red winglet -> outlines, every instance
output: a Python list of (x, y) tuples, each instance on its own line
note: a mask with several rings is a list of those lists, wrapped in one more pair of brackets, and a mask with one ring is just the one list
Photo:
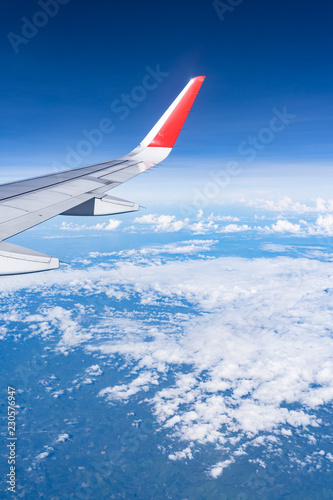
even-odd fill
[(205, 78), (205, 76), (200, 76), (192, 79), (189, 87), (168, 118), (157, 134), (147, 147), (173, 148), (186, 119), (198, 93)]

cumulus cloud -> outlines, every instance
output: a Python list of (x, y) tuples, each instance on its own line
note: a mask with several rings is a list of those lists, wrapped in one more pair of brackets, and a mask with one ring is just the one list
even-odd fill
[(215, 223), (215, 218), (213, 214), (207, 217), (205, 217), (202, 210), (199, 210), (195, 218), (193, 219), (186, 218), (182, 219), (178, 219), (175, 215), (162, 215), (150, 214), (138, 217), (134, 220), (134, 226), (130, 227), (135, 230), (138, 224), (144, 228), (148, 228), (155, 232), (177, 232), (184, 230), (197, 234), (205, 234), (205, 233), (217, 231), (219, 226)]
[(50, 445), (45, 445), (44, 447), (44, 451), (36, 455), (36, 456), (33, 460), (31, 465), (28, 469), (28, 471), (32, 471), (31, 470), (36, 468), (40, 463), (46, 459), (54, 452), (58, 445), (67, 441), (70, 439), (69, 435), (66, 433), (61, 433), (52, 441)]
[(254, 208), (266, 211), (281, 212), (293, 212), (299, 214), (318, 212), (333, 212), (333, 199), (325, 200), (320, 197), (313, 201), (311, 205), (294, 201), (288, 196), (284, 196), (284, 197), (278, 200), (257, 199), (253, 200), (238, 200), (242, 203)]
[(187, 447), (187, 448), (177, 452), (169, 454), (168, 457), (170, 460), (193, 459), (193, 455), (191, 447)]
[(319, 232), (327, 233), (329, 236), (333, 235), (333, 215), (325, 215), (327, 216), (320, 215), (317, 220), (316, 224)]
[(242, 225), (230, 224), (220, 229), (220, 232), (223, 233), (236, 233), (241, 232), (248, 231), (251, 229), (248, 225), (244, 224)]
[(99, 396), (105, 396), (108, 401), (119, 400), (123, 400), (127, 402), (130, 397), (136, 394), (141, 391), (148, 391), (151, 384), (158, 384), (157, 376), (152, 373), (148, 372), (143, 372), (136, 378), (128, 384), (124, 384), (117, 386), (112, 387), (108, 387), (104, 389), (99, 392)]
[[(116, 357), (123, 360), (125, 368), (114, 385), (107, 384), (98, 395), (110, 404), (126, 403), (132, 399), (149, 406), (159, 429), (170, 435), (174, 448), (168, 452), (169, 460), (188, 459), (204, 445), (216, 446), (221, 459), (207, 470), (215, 478), (251, 449), (258, 450), (258, 459), (281, 453), (285, 442), (292, 436), (306, 435), (306, 442), (320, 451), (320, 434), (324, 425), (322, 409), (333, 402), (332, 323), (332, 292), (333, 263), (286, 257), (251, 259), (231, 257), (219, 257), (214, 260), (193, 258), (191, 252), (186, 252), (183, 259), (154, 262), (118, 261), (117, 266), (105, 268), (105, 257), (102, 263), (86, 270), (63, 271), (11, 280), (11, 291), (29, 286), (31, 294), (35, 291), (40, 305), (34, 318), (23, 309), (11, 320), (44, 325), (40, 330), (41, 338), (58, 337), (58, 347), (63, 351), (81, 346), (96, 357), (94, 363), (82, 373), (82, 377), (99, 376), (101, 369), (96, 360)], [(98, 296), (94, 309), (96, 321), (85, 328), (86, 307), (82, 304), (73, 307), (72, 295), (78, 300)], [(116, 283), (125, 309), (117, 311), (105, 301), (109, 297), (110, 283)], [(62, 306), (51, 307), (48, 302), (53, 293), (62, 297)], [(5, 281), (0, 283), (0, 290), (9, 298), (10, 292)], [(302, 456), (293, 456), (294, 463), (307, 463)]]
[[(119, 354), (141, 372), (130, 381), (103, 389), (99, 394), (109, 401), (126, 401), (155, 387), (155, 395), (148, 399), (158, 423), (182, 442), (197, 443), (213, 443), (232, 446), (233, 452), (210, 472), (215, 476), (223, 470), (225, 460), (233, 462), (242, 451), (239, 443), (233, 441), (236, 434), (249, 446), (257, 446), (256, 436), (268, 433), (270, 446), (281, 447), (281, 439), (298, 429), (321, 426), (321, 421), (315, 410), (333, 400), (333, 366), (329, 354), (333, 346), (329, 331), (332, 320), (330, 299), (324, 291), (329, 285), (333, 271), (332, 264), (285, 258), (252, 260), (229, 258), (219, 258), (214, 261), (172, 262), (163, 265), (146, 267), (132, 266), (122, 274), (123, 284), (135, 281), (135, 290), (140, 290), (141, 297), (148, 295), (154, 299), (165, 296), (174, 301), (184, 300), (193, 304), (202, 314), (186, 319), (174, 333), (150, 330), (151, 342), (141, 341), (142, 324), (115, 341), (94, 346), (93, 342), (87, 347), (89, 351), (109, 355)], [(175, 373), (174, 383), (168, 387), (159, 389), (159, 384), (167, 370), (185, 365), (192, 368), (189, 374)], [(182, 457), (181, 452), (174, 452), (171, 457)], [(285, 405), (299, 405), (290, 409)]]
[(64, 442), (68, 440), (69, 440), (69, 435), (66, 433), (62, 433), (64, 434), (59, 434), (59, 435), (54, 442), (56, 444)]
[(93, 365), (86, 369), (86, 373), (90, 376), (92, 377), (96, 377), (102, 375), (103, 372), (102, 371), (99, 365)]
[(59, 306), (53, 307), (41, 307), (39, 314), (32, 315), (28, 314), (22, 321), (31, 325), (35, 335), (37, 334), (43, 337), (49, 337), (56, 331), (59, 337), (59, 349), (66, 353), (68, 346), (74, 347), (91, 338), (91, 334), (89, 330), (81, 328), (79, 321), (84, 308), (78, 307), (77, 318), (74, 318), (74, 312)]
[(289, 234), (301, 237), (307, 237), (312, 236), (325, 237), (333, 235), (333, 215), (319, 215), (314, 222), (308, 222), (300, 218), (297, 222), (292, 222), (286, 219), (279, 218), (276, 223), (274, 223), (270, 226), (267, 225), (263, 226), (253, 226), (253, 230), (262, 234)]
[[(252, 222), (240, 223), (240, 219), (236, 217), (210, 214), (206, 217), (201, 209), (195, 219), (178, 219), (173, 215), (147, 215), (135, 219), (131, 230), (136, 230), (139, 225), (143, 230), (147, 230), (155, 232), (177, 232), (182, 231), (197, 234), (222, 234), (243, 233), (251, 231), (260, 235), (269, 234), (290, 234), (298, 237), (319, 236), (329, 236), (333, 235), (333, 215), (327, 214), (317, 215), (316, 219), (309, 221), (299, 218), (295, 221), (295, 214), (311, 213), (314, 215), (322, 208), (325, 213), (331, 210), (331, 204), (320, 199), (316, 203), (316, 207), (310, 207), (298, 203), (294, 203), (287, 197), (280, 203), (271, 203), (266, 200), (262, 208), (268, 209), (269, 206), (272, 211), (281, 212), (294, 212), (293, 220), (289, 220), (279, 215), (277, 221), (269, 225), (263, 223), (259, 225), (260, 220), (264, 221), (267, 218), (261, 218), (255, 215)], [(225, 222), (233, 222), (228, 224)]]
[(301, 232), (301, 228), (300, 224), (294, 224), (290, 222), (287, 220), (278, 220), (276, 224), (273, 224), (271, 228), (273, 232), (282, 233), (286, 233), (298, 234)]
[(125, 258), (129, 258), (133, 260), (141, 260), (148, 257), (162, 255), (191, 255), (203, 252), (209, 252), (219, 240), (213, 239), (192, 239), (190, 240), (185, 240), (175, 243), (170, 243), (162, 245), (158, 245), (148, 246), (136, 249), (124, 250), (116, 252), (103, 253), (99, 252), (90, 252), (88, 256), (95, 259), (102, 257)]
[(72, 223), (63, 222), (60, 227), (61, 230), (68, 231), (73, 231), (77, 232), (82, 231), (93, 231), (91, 230), (100, 231), (113, 231), (119, 228), (122, 223), (122, 221), (115, 219), (111, 218), (108, 222), (100, 223), (91, 226), (84, 224), (81, 225)]
[(179, 220), (176, 219), (176, 216), (172, 215), (162, 215), (148, 214), (150, 215), (145, 215), (141, 217), (137, 217), (134, 221), (134, 224), (147, 225), (153, 226), (153, 230), (157, 232), (177, 232), (184, 228), (188, 225), (189, 219)]
[(236, 460), (232, 459), (231, 459), (221, 462), (217, 463), (214, 467), (212, 467), (210, 471), (210, 475), (214, 478), (216, 478), (222, 474), (223, 470), (224, 469), (231, 465)]
[[(325, 200), (318, 198), (312, 205), (294, 201), (286, 196), (279, 200), (236, 200), (246, 206), (265, 211), (265, 215), (251, 214), (246, 214), (246, 220), (242, 222), (241, 218), (229, 214), (207, 213), (200, 209), (189, 217), (179, 217), (173, 214), (147, 214), (134, 218), (133, 222), (127, 225), (123, 224), (121, 230), (125, 232), (182, 233), (188, 233), (196, 235), (204, 235), (242, 233), (251, 231), (256, 235), (273, 234), (290, 234), (298, 237), (317, 236), (333, 236), (333, 200)], [(81, 225), (70, 222), (63, 222), (60, 227), (62, 233), (67, 232), (69, 237), (73, 237), (72, 232), (76, 236), (82, 236), (85, 231), (111, 231), (120, 230), (121, 221), (111, 218), (108, 222), (98, 223), (90, 226), (85, 224)], [(274, 216), (275, 221), (269, 224), (263, 222), (268, 220), (267, 215), (271, 212), (280, 213)], [(300, 214), (305, 214), (306, 220), (302, 219)]]

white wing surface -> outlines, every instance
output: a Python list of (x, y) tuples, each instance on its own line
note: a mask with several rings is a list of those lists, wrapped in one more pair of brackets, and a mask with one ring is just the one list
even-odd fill
[(191, 80), (137, 148), (123, 157), (110, 161), (21, 181), (0, 185), (0, 275), (41, 271), (59, 268), (59, 259), (5, 242), (9, 238), (59, 214), (70, 215), (110, 215), (139, 210), (138, 204), (107, 195), (107, 192), (163, 161), (171, 152), (205, 77), (196, 77)]

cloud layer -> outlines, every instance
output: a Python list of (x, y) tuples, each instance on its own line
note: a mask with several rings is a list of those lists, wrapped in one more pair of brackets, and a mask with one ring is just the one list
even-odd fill
[[(215, 241), (192, 240), (182, 243), (144, 249), (140, 252), (115, 254), (89, 254), (95, 265), (86, 270), (70, 270), (28, 277), (18, 277), (0, 284), (0, 290), (10, 312), (4, 312), (1, 317), (6, 325), (29, 325), (33, 332), (49, 344), (52, 339), (59, 354), (80, 348), (95, 356), (94, 363), (69, 387), (56, 392), (56, 397), (66, 397), (66, 391), (83, 384), (92, 384), (107, 368), (107, 360), (122, 359), (124, 369), (115, 385), (107, 385), (96, 395), (111, 404), (125, 404), (130, 400), (145, 404), (150, 408), (158, 427), (169, 436), (168, 453), (169, 460), (190, 459), (204, 446), (212, 445), (219, 451), (220, 461), (211, 464), (209, 472), (214, 478), (251, 450), (256, 450), (262, 466), (275, 455), (279, 456), (288, 443), (297, 437), (310, 445), (323, 468), (331, 465), (330, 452), (321, 437), (324, 424), (321, 408), (328, 409), (333, 400), (332, 323), (332, 291), (333, 263), (301, 258), (294, 259), (287, 257), (252, 259), (229, 257), (210, 258), (208, 254)], [(23, 286), (38, 297), (39, 309), (33, 314), (17, 302), (17, 292)], [(306, 461), (300, 448), (288, 452), (289, 466), (309, 467), (313, 461)], [(61, 304), (50, 306), (50, 297), (61, 296)], [(198, 252), (205, 252), (207, 257), (197, 257)]]
[[(91, 225), (85, 224), (81, 225), (74, 222), (63, 222), (59, 228), (61, 233), (66, 232), (68, 237), (71, 233), (76, 237), (80, 233), (84, 234), (88, 231), (98, 234), (103, 231), (116, 231), (140, 233), (189, 233), (194, 235), (217, 234), (233, 235), (237, 233), (245, 235), (250, 232), (258, 236), (265, 236), (270, 234), (303, 237), (315, 236), (320, 237), (333, 237), (333, 200), (326, 200), (319, 198), (311, 205), (294, 201), (287, 196), (279, 200), (256, 199), (248, 201), (244, 199), (235, 200), (235, 203), (247, 209), (242, 216), (237, 216), (192, 209), (188, 216), (178, 216), (174, 214), (160, 214), (152, 213), (133, 218), (131, 222), (124, 224), (119, 220), (110, 218), (108, 222), (101, 222)], [(235, 208), (231, 204), (228, 209), (232, 213)]]

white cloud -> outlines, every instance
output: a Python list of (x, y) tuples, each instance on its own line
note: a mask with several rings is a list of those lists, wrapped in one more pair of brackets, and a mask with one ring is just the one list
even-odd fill
[(214, 216), (214, 214), (211, 214), (209, 217), (209, 218), (215, 220), (213, 221), (230, 222), (238, 222), (241, 220), (237, 217), (233, 216), (222, 216), (218, 215)]
[(156, 245), (132, 250), (122, 250), (118, 252), (106, 253), (102, 254), (98, 252), (92, 252), (88, 255), (93, 258), (112, 256), (118, 258), (129, 258), (136, 261), (152, 257), (150, 256), (169, 255), (191, 255), (208, 252), (218, 243), (218, 240), (208, 239), (205, 240), (195, 239), (185, 240), (175, 243), (170, 243), (162, 245)]
[(92, 366), (86, 369), (86, 373), (90, 376), (95, 377), (102, 375), (103, 372), (102, 371), (99, 365), (92, 365)]
[(106, 397), (108, 401), (121, 400), (128, 401), (130, 397), (136, 394), (141, 391), (148, 391), (151, 384), (158, 384), (157, 376), (149, 372), (143, 372), (136, 378), (128, 384), (124, 384), (117, 386), (112, 387), (108, 387), (100, 391), (98, 395)]
[[(38, 334), (45, 338), (57, 332), (59, 336), (59, 349), (66, 353), (68, 347), (74, 347), (91, 338), (91, 333), (87, 330), (82, 328), (79, 323), (80, 315), (80, 311), (77, 319), (73, 319), (73, 311), (65, 309), (59, 306), (53, 307), (45, 307), (40, 309), (40, 313), (36, 315), (28, 315), (23, 321), (32, 325), (34, 331), (34, 335)], [(62, 395), (62, 391), (58, 391), (55, 396)], [(73, 286), (75, 283), (71, 282), (69, 286)]]
[(192, 452), (191, 447), (187, 447), (187, 448), (177, 452), (169, 454), (168, 457), (171, 460), (191, 459), (193, 459), (193, 455)]
[[(34, 318), (23, 309), (11, 320), (46, 325), (49, 334), (58, 337), (58, 346), (64, 351), (80, 346), (97, 357), (115, 357), (122, 359), (127, 370), (120, 372), (117, 384), (105, 387), (98, 394), (111, 403), (126, 402), (134, 398), (149, 405), (159, 427), (169, 434), (178, 450), (168, 452), (172, 460), (190, 457), (201, 445), (210, 444), (220, 449), (221, 459), (209, 472), (216, 477), (251, 447), (261, 453), (280, 453), (285, 441), (300, 433), (313, 437), (311, 446), (320, 448), (320, 434), (315, 431), (324, 425), (320, 408), (333, 402), (332, 321), (331, 293), (333, 272), (333, 263), (283, 257), (267, 259), (218, 258), (214, 260), (192, 259), (144, 263), (121, 261), (109, 268), (96, 266), (85, 270), (67, 271), (1, 281), (0, 290), (8, 297), (21, 287), (29, 287), (31, 293), (35, 292), (41, 305)], [(88, 330), (83, 326), (87, 308), (81, 304), (73, 307), (73, 297), (98, 297), (95, 306), (95, 322)], [(125, 312), (113, 310), (114, 298), (108, 309), (100, 298), (109, 296), (110, 283), (115, 284), (125, 305)], [(61, 295), (62, 306), (50, 307), (49, 300), (52, 294)], [(96, 362), (82, 376), (99, 375), (100, 367)], [(152, 319), (164, 318), (156, 327)], [(183, 315), (175, 312), (174, 305), (183, 310)], [(103, 315), (96, 314), (99, 307), (103, 307)], [(200, 247), (205, 240), (195, 240)], [(184, 448), (179, 452), (179, 442)]]
[(162, 215), (148, 214), (150, 215), (145, 215), (141, 217), (137, 217), (134, 221), (134, 224), (147, 225), (152, 226), (154, 231), (159, 232), (177, 232), (185, 228), (189, 224), (189, 219), (179, 220), (176, 219), (176, 216), (172, 215)]
[(329, 236), (333, 235), (333, 215), (325, 215), (327, 216), (320, 215), (317, 220), (316, 224), (318, 229), (318, 232), (322, 231), (323, 233), (327, 233)]
[[(92, 384), (96, 379), (96, 377), (101, 376), (103, 373), (99, 365), (93, 365), (85, 370), (85, 374), (82, 378), (82, 384), (89, 385), (87, 384)], [(75, 382), (77, 389), (80, 385), (80, 380), (76, 380)]]
[(277, 221), (277, 223), (272, 225), (272, 230), (273, 232), (282, 233), (286, 233), (298, 234), (301, 232), (301, 228), (300, 224), (294, 224), (286, 220), (281, 220), (281, 219)]
[[(132, 266), (130, 272), (141, 292), (156, 296), (166, 295), (178, 300), (183, 299), (197, 305), (202, 315), (183, 322), (181, 332), (170, 336), (162, 331), (150, 333), (154, 340), (148, 343), (140, 341), (140, 337), (127, 337), (96, 347), (90, 345), (89, 350), (108, 355), (119, 353), (144, 371), (130, 382), (107, 388), (99, 394), (111, 400), (125, 400), (156, 385), (164, 373), (159, 366), (179, 367), (186, 364), (192, 369), (188, 375), (176, 374), (174, 385), (158, 390), (150, 400), (158, 423), (182, 441), (219, 444), (232, 443), (232, 436), (239, 435), (250, 444), (254, 436), (272, 432), (283, 438), (289, 435), (292, 430), (320, 426), (321, 422), (315, 409), (333, 400), (333, 366), (330, 355), (333, 345), (329, 332), (332, 319), (329, 298), (325, 297), (324, 288), (329, 286), (333, 272), (332, 264), (310, 262), (303, 259), (260, 259), (252, 261), (226, 258), (213, 261), (173, 263), (139, 273)], [(240, 450), (235, 446), (230, 460), (235, 460)], [(300, 409), (288, 409), (286, 405), (300, 404)], [(219, 464), (214, 474), (220, 473), (223, 467)], [(274, 435), (269, 445), (274, 446)], [(182, 455), (172, 454), (174, 458)], [(278, 440), (275, 446), (280, 447)]]
[[(252, 223), (242, 224), (238, 224), (234, 223), (225, 225), (223, 222), (234, 219), (230, 216), (221, 216), (210, 214), (207, 218), (201, 213), (198, 221), (189, 219), (179, 220), (176, 216), (162, 215), (146, 215), (140, 218), (136, 218), (134, 222), (137, 225), (131, 226), (131, 230), (136, 230), (138, 223), (143, 229), (155, 232), (178, 232), (182, 230), (188, 232), (196, 234), (222, 234), (243, 233), (251, 231), (260, 235), (267, 234), (291, 234), (299, 237), (318, 236), (333, 236), (333, 215), (319, 215), (314, 221), (308, 221), (301, 219), (291, 221), (287, 219), (279, 217), (278, 220), (270, 225), (258, 225), (258, 217), (254, 216)], [(316, 211), (311, 209), (309, 212)]]
[(321, 199), (323, 198), (318, 198), (310, 205), (303, 203), (293, 201), (290, 197), (286, 196), (278, 200), (257, 199), (253, 200), (240, 200), (238, 201), (245, 204), (248, 206), (253, 207), (257, 209), (268, 211), (279, 212), (293, 212), (299, 214), (318, 212), (333, 212), (333, 199), (327, 200)]
[(292, 249), (292, 247), (287, 245), (276, 244), (272, 243), (262, 244), (262, 249), (267, 252), (276, 253), (282, 253), (287, 252), (287, 251)]
[(56, 444), (64, 442), (68, 440), (69, 440), (69, 435), (66, 433), (62, 433), (64, 434), (59, 434), (59, 435), (54, 442)]
[[(297, 202), (286, 196), (278, 201), (261, 199), (248, 201), (243, 199), (238, 201), (247, 206), (253, 207), (259, 210), (265, 210), (266, 214), (262, 217), (255, 214), (248, 214), (245, 223), (241, 223), (241, 219), (232, 215), (225, 215), (211, 213), (207, 214), (201, 209), (189, 217), (180, 218), (173, 214), (146, 214), (140, 217), (136, 217), (131, 224), (122, 226), (121, 231), (167, 233), (190, 233), (195, 235), (244, 233), (250, 231), (259, 235), (268, 234), (291, 234), (299, 237), (316, 236), (333, 236), (333, 200), (325, 200), (318, 198), (313, 205), (307, 205), (303, 203)], [(107, 222), (99, 223), (89, 226), (85, 224), (79, 225), (72, 222), (63, 222), (60, 227), (61, 232), (67, 231), (70, 237), (71, 232), (80, 237), (86, 231), (110, 231), (119, 230), (122, 221), (112, 218)], [(264, 221), (268, 219), (267, 212), (281, 212), (278, 216), (274, 216), (276, 222), (264, 225)], [(300, 218), (300, 214), (306, 214), (307, 220)], [(287, 219), (286, 213), (290, 214)], [(51, 237), (60, 237), (54, 235)]]
[(78, 232), (81, 231), (113, 231), (119, 228), (122, 223), (122, 221), (116, 219), (110, 218), (108, 223), (104, 222), (105, 223), (98, 223), (94, 225), (89, 226), (85, 224), (80, 225), (78, 224), (63, 222), (60, 227), (61, 230), (72, 231)]
[(232, 459), (230, 459), (222, 462), (217, 463), (214, 467), (212, 467), (210, 471), (210, 475), (214, 478), (216, 478), (222, 474), (223, 470), (231, 465), (236, 460)]
[(220, 231), (222, 233), (236, 233), (240, 232), (249, 231), (251, 228), (247, 225), (241, 225), (231, 224), (221, 228)]
[(28, 468), (28, 471), (30, 471), (38, 466), (40, 462), (41, 462), (50, 456), (50, 455), (54, 450), (56, 446), (57, 445), (63, 443), (69, 440), (70, 439), (68, 434), (66, 433), (61, 433), (52, 441), (51, 445), (45, 445), (44, 447), (45, 451), (42, 452), (36, 455), (36, 456), (32, 462), (31, 467)]
[(52, 450), (52, 448), (48, 448), (48, 450), (37, 455), (35, 459), (37, 463), (38, 462), (39, 462), (43, 460), (48, 457), (50, 453)]
[(101, 223), (101, 229), (103, 229), (107, 231), (112, 231), (116, 229), (121, 225), (122, 221), (121, 221), (114, 219), (110, 219), (108, 225), (107, 223), (105, 227)]
[[(252, 223), (240, 224), (240, 219), (236, 217), (216, 215), (212, 213), (206, 217), (201, 209), (195, 218), (191, 219), (187, 218), (183, 219), (178, 219), (173, 215), (159, 215), (149, 214), (134, 220), (134, 225), (129, 228), (132, 230), (137, 230), (138, 224), (142, 229), (157, 232), (175, 232), (184, 231), (196, 234), (223, 234), (242, 233), (251, 231), (260, 235), (267, 234), (291, 234), (299, 237), (316, 236), (329, 236), (333, 235), (333, 215), (328, 214), (324, 215), (318, 215), (316, 219), (312, 221), (307, 221), (299, 218), (291, 221), (280, 216), (276, 222), (269, 225), (258, 225), (259, 217), (254, 215)], [(332, 202), (332, 208), (330, 203), (320, 199), (316, 202), (316, 207), (310, 207), (297, 203), (293, 203), (289, 198), (285, 198), (281, 202), (277, 203), (266, 200), (262, 207), (274, 211), (287, 212), (293, 212), (297, 214), (308, 213), (314, 215), (324, 205), (323, 212), (333, 210), (333, 199)], [(229, 221), (234, 223), (225, 225), (224, 223)]]
[(215, 222), (213, 214), (205, 218), (202, 210), (199, 210), (195, 218), (191, 220), (190, 218), (177, 219), (175, 215), (162, 215), (150, 214), (138, 217), (134, 220), (134, 225), (130, 228), (135, 230), (137, 224), (146, 227), (155, 232), (177, 232), (184, 230), (197, 234), (205, 234), (205, 233), (217, 231), (219, 226)]

